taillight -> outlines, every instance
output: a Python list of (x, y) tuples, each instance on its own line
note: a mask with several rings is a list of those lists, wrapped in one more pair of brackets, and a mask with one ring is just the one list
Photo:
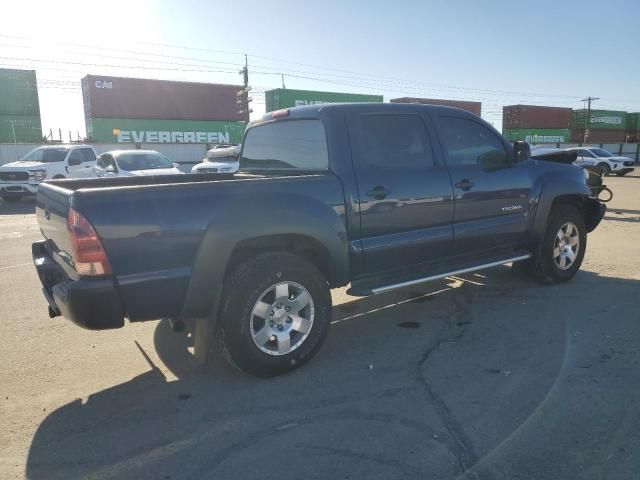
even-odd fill
[(102, 244), (96, 232), (86, 218), (70, 207), (67, 219), (67, 224), (71, 247), (71, 251), (75, 266), (76, 271), (82, 275), (103, 275), (112, 273), (110, 264)]

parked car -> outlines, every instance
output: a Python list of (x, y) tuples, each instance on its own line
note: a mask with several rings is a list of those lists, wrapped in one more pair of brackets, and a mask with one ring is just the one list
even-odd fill
[(93, 176), (93, 165), (96, 159), (96, 153), (93, 147), (89, 145), (53, 145), (38, 147), (27, 154), (21, 160), (0, 166), (0, 197), (6, 202), (17, 201), (26, 196), (35, 196), (41, 182), (47, 179), (84, 178)]
[(635, 162), (630, 158), (622, 156), (616, 156), (604, 149), (592, 147), (581, 147), (577, 148), (572, 148), (567, 150), (579, 152), (575, 164), (579, 166), (595, 168), (599, 170), (601, 175), (605, 176), (613, 173), (619, 176), (623, 176), (635, 170)]
[(159, 152), (151, 150), (117, 150), (103, 153), (98, 156), (95, 167), (95, 172), (97, 177), (104, 177), (115, 176), (119, 177), (153, 175), (170, 175), (181, 174), (182, 172), (174, 166), (170, 160)]
[[(174, 166), (184, 173), (188, 173), (192, 172), (193, 167), (201, 163), (203, 159), (196, 160), (180, 159), (173, 162)], [(235, 144), (222, 143), (224, 144), (217, 144), (212, 147), (208, 152), (217, 149), (222, 148), (226, 148), (231, 146), (235, 146)]]
[(208, 151), (206, 157), (203, 161), (192, 168), (191, 173), (234, 173), (238, 171), (239, 165), (239, 160), (238, 156), (242, 147), (238, 146), (229, 146), (224, 148), (215, 148)]
[(47, 181), (38, 192), (36, 214), (45, 239), (33, 244), (33, 257), (52, 316), (61, 315), (84, 327), (97, 330), (123, 327), (125, 317), (132, 322), (169, 317), (175, 326), (195, 318), (195, 356), (203, 360), (215, 340), (228, 360), (245, 372), (268, 377), (297, 368), (316, 354), (328, 332), (332, 312), (330, 289), (351, 283), (350, 294), (359, 296), (379, 294), (433, 280), (514, 262), (518, 270), (548, 284), (569, 281), (579, 269), (586, 250), (587, 234), (597, 227), (607, 208), (591, 196), (582, 171), (573, 165), (530, 159), (520, 144), (512, 146), (490, 125), (472, 113), (450, 107), (409, 104), (336, 104), (306, 106), (272, 112), (249, 126), (244, 135), (239, 174), (218, 180), (205, 176)]

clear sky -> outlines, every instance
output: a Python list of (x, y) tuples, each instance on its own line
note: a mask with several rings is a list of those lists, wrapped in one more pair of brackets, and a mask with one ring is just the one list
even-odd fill
[(84, 132), (80, 78), (89, 73), (96, 74), (240, 84), (242, 79), (237, 72), (248, 53), (255, 116), (264, 112), (264, 90), (282, 86), (281, 72), (287, 88), (383, 94), (386, 100), (400, 96), (481, 100), (484, 117), (500, 129), (503, 104), (526, 103), (581, 108), (584, 96), (600, 97), (593, 107), (640, 112), (640, 0), (496, 1), (279, 1), (111, 0), (107, 1), (3, 1), (0, 19), (0, 67), (34, 68), (38, 76), (43, 127)]

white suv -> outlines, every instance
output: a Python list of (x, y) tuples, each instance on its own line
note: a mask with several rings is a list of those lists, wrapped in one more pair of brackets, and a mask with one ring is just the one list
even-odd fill
[(239, 166), (239, 157), (241, 146), (227, 146), (229, 147), (216, 148), (212, 149), (207, 152), (206, 157), (203, 161), (192, 168), (191, 173), (237, 173)]
[(94, 177), (93, 167), (96, 159), (96, 153), (92, 146), (86, 145), (57, 145), (37, 147), (20, 160), (0, 166), (0, 197), (7, 202), (20, 200), (24, 196), (34, 196), (37, 192), (39, 183), (47, 179), (78, 178)]
[(598, 169), (603, 176), (608, 175), (613, 173), (619, 176), (622, 176), (635, 170), (635, 162), (629, 158), (621, 156), (616, 156), (601, 148), (585, 147), (580, 148), (572, 148), (567, 150), (574, 151), (578, 151), (578, 157), (574, 163), (579, 166), (584, 167), (590, 167)]

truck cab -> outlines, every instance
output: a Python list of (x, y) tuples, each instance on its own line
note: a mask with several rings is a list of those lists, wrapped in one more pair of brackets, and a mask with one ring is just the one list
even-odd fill
[(39, 147), (31, 151), (20, 160), (0, 166), (0, 197), (6, 202), (17, 201), (26, 196), (35, 196), (42, 181), (50, 179), (79, 178), (86, 178), (94, 176), (93, 166), (96, 159), (96, 153), (93, 147), (89, 145), (50, 145)]

